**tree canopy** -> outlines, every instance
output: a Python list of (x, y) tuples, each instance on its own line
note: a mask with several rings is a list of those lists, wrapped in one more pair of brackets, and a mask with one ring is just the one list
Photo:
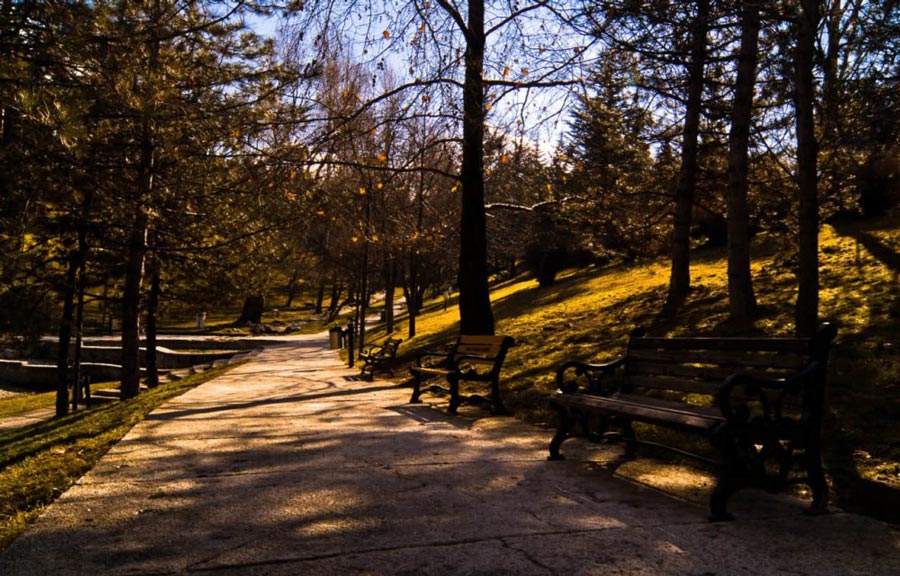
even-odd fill
[[(251, 2), (190, 0), (3, 2), (0, 38), (0, 295), (3, 332), (56, 329), (63, 343), (80, 331), (78, 312), (85, 298), (104, 302), (104, 313), (121, 321), (125, 396), (137, 394), (139, 326), (151, 326), (167, 302), (198, 310), (215, 302), (261, 296), (284, 277), (318, 286), (318, 311), (330, 287), (333, 315), (343, 300), (358, 302), (357, 321), (364, 335), (365, 307), (372, 293), (402, 288), (410, 312), (409, 335), (427, 289), (459, 288), (460, 331), (481, 335), (495, 330), (488, 289), (491, 279), (528, 270), (543, 286), (553, 282), (559, 268), (669, 255), (673, 267), (665, 311), (674, 315), (691, 301), (691, 253), (706, 244), (728, 246), (731, 316), (746, 330), (757, 312), (749, 247), (753, 235), (764, 231), (783, 238), (798, 277), (797, 332), (806, 333), (817, 319), (817, 228), (824, 219), (877, 215), (900, 205), (900, 85), (900, 11), (893, 2), (850, 0), (761, 3), (750, 1), (636, 2), (619, 0), (505, 2), (466, 0)], [(61, 395), (69, 358), (59, 357)]]

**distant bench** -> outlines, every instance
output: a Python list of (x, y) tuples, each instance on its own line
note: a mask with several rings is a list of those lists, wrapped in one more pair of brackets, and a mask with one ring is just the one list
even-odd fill
[[(828, 354), (836, 329), (828, 323), (821, 325), (813, 338), (647, 338), (640, 329), (632, 332), (625, 355), (605, 365), (571, 361), (562, 364), (556, 374), (558, 392), (550, 402), (559, 414), (559, 427), (549, 446), (550, 460), (562, 459), (560, 448), (564, 441), (578, 434), (626, 441), (626, 457), (634, 456), (636, 443), (654, 444), (716, 464), (719, 478), (710, 498), (710, 520), (731, 519), (726, 509), (728, 497), (743, 486), (757, 486), (773, 492), (798, 481), (809, 485), (814, 495), (809, 513), (826, 513), (828, 494), (822, 465), (821, 432)], [(690, 451), (637, 439), (631, 422), (641, 422), (705, 435), (719, 454), (717, 461)], [(805, 477), (788, 478), (795, 467), (805, 471)], [(579, 391), (579, 382), (587, 386)]]
[[(450, 402), (448, 412), (454, 414), (463, 400), (474, 400), (484, 398), (477, 395), (464, 397), (460, 395), (459, 382), (482, 382), (490, 384), (490, 395), (487, 400), (491, 403), (495, 414), (507, 414), (506, 410), (502, 403), (499, 388), (499, 375), (508, 350), (515, 344), (513, 338), (506, 336), (462, 335), (444, 352), (426, 352), (419, 357), (410, 371), (414, 379), (414, 389), (409, 403), (418, 403), (422, 391), (422, 382), (435, 377), (445, 378), (449, 384)], [(429, 390), (445, 390), (439, 386), (434, 385)]]
[(360, 375), (363, 378), (373, 379), (375, 370), (381, 368), (386, 368), (390, 375), (393, 376), (393, 363), (402, 340), (398, 338), (388, 338), (380, 344), (373, 344), (366, 347), (358, 356), (363, 362)]

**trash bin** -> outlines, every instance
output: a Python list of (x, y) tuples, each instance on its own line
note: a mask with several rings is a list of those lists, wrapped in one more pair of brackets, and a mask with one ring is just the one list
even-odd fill
[(339, 327), (333, 327), (329, 329), (329, 344), (331, 349), (339, 349), (343, 348), (343, 338), (344, 334), (342, 329)]

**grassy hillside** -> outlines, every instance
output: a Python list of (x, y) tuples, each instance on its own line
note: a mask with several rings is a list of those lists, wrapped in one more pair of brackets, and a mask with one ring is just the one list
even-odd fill
[[(889, 488), (900, 494), (900, 358), (900, 226), (884, 220), (823, 227), (821, 234), (821, 317), (837, 323), (839, 334), (829, 376), (828, 420), (826, 426), (827, 464), (841, 501), (859, 508), (867, 508), (866, 496), (874, 497), (873, 506), (883, 506), (880, 489)], [(553, 287), (541, 289), (534, 280), (521, 278), (496, 285), (492, 293), (498, 333), (513, 335), (519, 343), (508, 359), (502, 382), (505, 403), (519, 417), (545, 425), (553, 420), (546, 401), (555, 388), (552, 379), (554, 367), (566, 359), (610, 360), (622, 352), (630, 329), (643, 325), (651, 335), (734, 335), (728, 320), (725, 252), (718, 250), (695, 252), (692, 269), (693, 287), (685, 312), (673, 321), (657, 317), (666, 292), (669, 268), (665, 260), (566, 272)], [(793, 328), (793, 305), (796, 298), (795, 255), (785, 249), (792, 243), (786, 239), (758, 238), (754, 250), (754, 282), (762, 312), (755, 331), (762, 335), (791, 335)], [(453, 305), (444, 313), (441, 299), (429, 303), (425, 314), (417, 320), (418, 336), (401, 347), (403, 358), (411, 361), (417, 351), (452, 338), (458, 329), (458, 311)], [(377, 327), (369, 332), (370, 340), (385, 336)], [(401, 315), (399, 333), (405, 337), (406, 321)]]

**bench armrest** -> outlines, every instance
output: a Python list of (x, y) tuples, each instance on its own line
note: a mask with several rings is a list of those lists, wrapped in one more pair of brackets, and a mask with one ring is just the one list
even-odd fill
[[(611, 362), (605, 363), (589, 363), (578, 361), (567, 361), (558, 368), (556, 374), (556, 380), (558, 391), (571, 393), (578, 392), (577, 377), (584, 376), (588, 382), (587, 392), (591, 394), (606, 395), (614, 391), (611, 385), (604, 390), (603, 381), (610, 378), (617, 368), (625, 364), (627, 358), (623, 356)], [(574, 369), (576, 379), (566, 382), (565, 375), (570, 369)]]
[[(732, 374), (720, 385), (717, 395), (718, 406), (726, 420), (731, 424), (746, 424), (760, 420), (770, 423), (777, 423), (783, 419), (782, 404), (785, 396), (802, 397), (802, 416), (805, 420), (811, 416), (821, 417), (822, 394), (817, 377), (820, 367), (818, 362), (813, 361), (803, 369), (784, 378), (768, 379), (741, 373)], [(761, 408), (762, 413), (754, 415), (750, 407), (751, 403)]]

